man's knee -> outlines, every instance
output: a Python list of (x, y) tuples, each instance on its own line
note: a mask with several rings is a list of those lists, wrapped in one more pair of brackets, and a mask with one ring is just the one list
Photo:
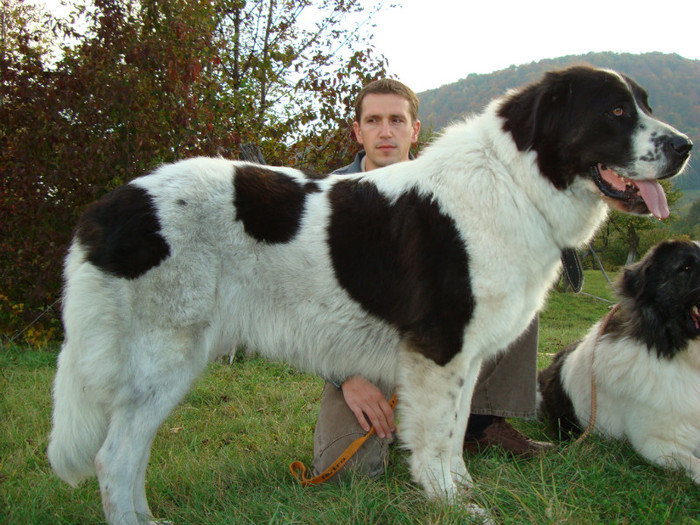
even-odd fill
[[(314, 436), (314, 456), (312, 467), (314, 475), (318, 475), (330, 467), (353, 442), (366, 434), (345, 402), (342, 392), (330, 384), (326, 384), (323, 391), (320, 410)], [(377, 477), (385, 472), (388, 456), (388, 446), (391, 439), (381, 439), (374, 435), (367, 439), (351, 458), (347, 462), (330, 480), (337, 482), (346, 477), (349, 472), (359, 475), (370, 477)]]
[[(371, 478), (379, 476), (385, 472), (388, 459), (388, 442), (373, 435), (365, 441), (350, 459), (331, 477), (330, 481), (337, 482), (346, 479), (350, 473)], [(312, 465), (314, 475), (318, 475), (326, 470), (334, 464), (346, 449), (354, 440), (362, 437), (364, 433), (341, 436), (324, 448), (316, 451)]]

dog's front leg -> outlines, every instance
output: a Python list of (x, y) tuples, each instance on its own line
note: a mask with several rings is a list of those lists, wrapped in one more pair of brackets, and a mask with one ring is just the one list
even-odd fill
[(696, 484), (700, 484), (700, 460), (695, 455), (683, 453), (684, 454), (676, 454), (673, 456), (676, 462), (684, 469), (687, 474)]
[(458, 486), (471, 487), (471, 480), (462, 457), (462, 446), (474, 383), (478, 374), (478, 362), (473, 368), (466, 366), (464, 358), (458, 356), (445, 366), (441, 366), (412, 350), (402, 351), (398, 376), (400, 435), (406, 447), (411, 451), (410, 466), (413, 479), (422, 485), (429, 497), (452, 499), (457, 495)]
[(700, 459), (696, 457), (691, 448), (686, 447), (686, 445), (666, 436), (662, 437), (649, 437), (653, 434), (653, 429), (648, 429), (640, 440), (634, 436), (630, 436), (630, 441), (633, 447), (643, 456), (649, 461), (664, 468), (673, 469), (679, 468), (685, 471), (688, 476), (697, 484), (700, 484)]
[(467, 470), (464, 460), (464, 440), (469, 417), (471, 412), (471, 403), (474, 391), (481, 367), (482, 360), (467, 360), (464, 354), (460, 354), (454, 358), (450, 365), (455, 367), (455, 373), (463, 375), (464, 380), (460, 394), (455, 429), (452, 440), (452, 469), (454, 482), (458, 485), (463, 485), (468, 489), (471, 485), (472, 479)]

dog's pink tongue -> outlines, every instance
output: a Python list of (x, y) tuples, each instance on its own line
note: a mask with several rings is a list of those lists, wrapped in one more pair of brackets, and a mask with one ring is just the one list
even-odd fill
[(619, 176), (614, 171), (599, 164), (599, 172), (603, 179), (614, 188), (619, 191), (625, 191), (627, 182), (637, 187), (642, 198), (652, 214), (659, 219), (666, 219), (670, 214), (670, 212), (664, 190), (658, 182), (654, 181), (642, 181), (627, 179), (623, 179)]
[(670, 213), (665, 193), (661, 185), (655, 181), (634, 181), (634, 183), (638, 188), (642, 197), (650, 211), (654, 216), (660, 219), (664, 219), (668, 217)]

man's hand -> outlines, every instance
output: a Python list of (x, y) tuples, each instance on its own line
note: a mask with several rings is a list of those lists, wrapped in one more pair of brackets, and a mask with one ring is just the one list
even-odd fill
[(342, 390), (345, 401), (354, 414), (357, 420), (365, 432), (370, 431), (370, 423), (374, 425), (376, 434), (381, 438), (388, 438), (395, 430), (393, 411), (383, 394), (375, 385), (360, 376), (351, 376), (342, 385)]

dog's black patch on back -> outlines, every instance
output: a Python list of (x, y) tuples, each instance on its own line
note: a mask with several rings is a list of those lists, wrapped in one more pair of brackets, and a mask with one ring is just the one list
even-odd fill
[(649, 251), (641, 261), (625, 269), (616, 283), (616, 290), (620, 300), (620, 308), (608, 325), (605, 333), (617, 338), (630, 337), (640, 342), (660, 357), (670, 358), (687, 348), (690, 341), (700, 337), (700, 332), (691, 315), (692, 307), (700, 304), (700, 246), (691, 241), (674, 240), (661, 242)]
[(349, 294), (369, 312), (397, 327), (410, 342), (410, 346), (440, 365), (446, 364), (461, 350), (464, 328), (473, 315), (474, 301), (471, 291), (467, 252), (452, 219), (441, 212), (436, 203), (414, 191), (407, 192), (392, 203), (371, 183), (348, 180), (336, 183), (330, 192), (331, 216), (328, 231), (331, 258), (336, 277)]
[(161, 227), (152, 198), (146, 190), (133, 185), (128, 184), (116, 189), (88, 207), (79, 219), (76, 231), (77, 238), (81, 245), (86, 248), (88, 261), (104, 271), (117, 276), (129, 279), (135, 279), (161, 263), (170, 253), (169, 245), (160, 233)]
[[(501, 106), (497, 114), (504, 119), (503, 129), (511, 134), (520, 151), (535, 150), (537, 155), (538, 166), (543, 175), (549, 179), (556, 188), (563, 189), (569, 186), (577, 175), (586, 174), (590, 168), (598, 163), (617, 166), (627, 165), (633, 161), (632, 137), (639, 120), (636, 99), (645, 111), (651, 112), (646, 103), (646, 95), (641, 87), (631, 81), (612, 72), (583, 66), (576, 66), (564, 70), (549, 72), (542, 79), (512, 94)], [(622, 108), (625, 112), (625, 118), (614, 117), (612, 111), (616, 108)]]
[(540, 407), (548, 422), (552, 431), (561, 438), (575, 437), (581, 433), (582, 429), (578, 422), (572, 402), (565, 390), (562, 381), (562, 368), (566, 359), (576, 348), (581, 342), (577, 342), (570, 345), (558, 353), (550, 366), (539, 372), (537, 378), (540, 392), (543, 399)]
[(330, 175), (330, 173), (320, 173), (304, 168), (298, 168), (305, 176), (308, 180), (322, 180), (328, 178)]
[(307, 193), (319, 192), (318, 184), (311, 180), (302, 185), (289, 176), (261, 166), (250, 165), (236, 168), (234, 176), (234, 205), (236, 209), (236, 219), (242, 222), (246, 232), (258, 241), (272, 243), (283, 243), (291, 241), (299, 230)]

